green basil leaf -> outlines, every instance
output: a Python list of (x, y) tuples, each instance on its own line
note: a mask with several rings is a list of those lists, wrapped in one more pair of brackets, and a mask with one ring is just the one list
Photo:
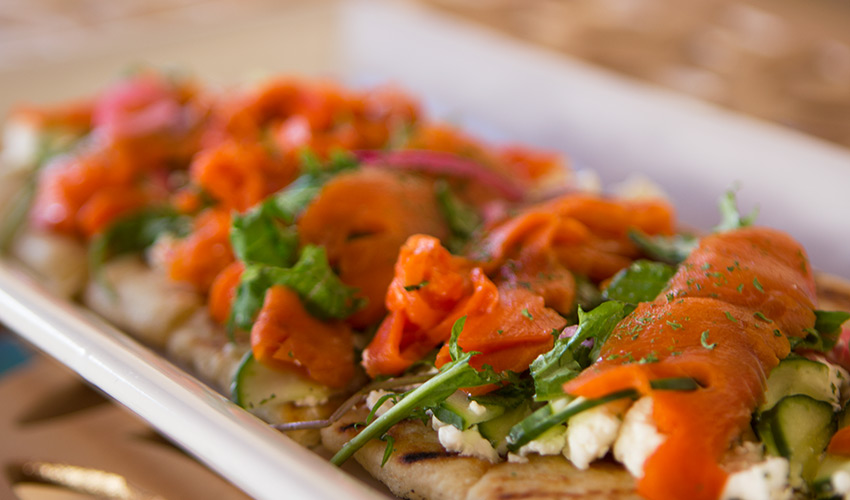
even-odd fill
[(674, 267), (663, 263), (644, 260), (639, 260), (632, 263), (630, 267), (620, 271), (613, 277), (608, 287), (603, 293), (604, 299), (616, 300), (632, 304), (636, 304), (640, 302), (649, 302), (655, 299), (665, 287), (676, 271)]
[(298, 236), (294, 226), (284, 225), (274, 214), (267, 201), (245, 214), (233, 214), (230, 238), (236, 257), (241, 261), (247, 263), (259, 263), (286, 268), (292, 264), (298, 248)]
[(679, 234), (671, 236), (650, 236), (633, 228), (628, 234), (630, 238), (646, 256), (654, 260), (663, 262), (669, 264), (678, 264), (686, 259), (694, 248), (696, 248), (699, 242), (698, 238), (692, 235), (686, 234)]
[(345, 285), (333, 271), (329, 265), (324, 247), (312, 245), (307, 245), (302, 250), (298, 261), (292, 268), (286, 269), (274, 267), (265, 268), (271, 285), (284, 285), (294, 290), (299, 295), (307, 310), (316, 317), (322, 319), (345, 319), (366, 305), (365, 299), (356, 298), (357, 289)]
[(272, 286), (277, 285), (286, 286), (296, 292), (309, 313), (320, 319), (344, 319), (365, 306), (365, 300), (356, 297), (357, 289), (345, 285), (332, 270), (327, 260), (325, 250), (320, 246), (307, 245), (302, 250), (299, 259), (292, 267), (288, 268), (258, 264), (249, 264), (243, 273), (236, 291), (229, 324), (231, 331), (234, 326), (244, 330), (250, 330), (263, 304), (266, 291)]

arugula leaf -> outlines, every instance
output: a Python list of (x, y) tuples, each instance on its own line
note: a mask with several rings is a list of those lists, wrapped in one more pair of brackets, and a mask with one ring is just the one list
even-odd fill
[(438, 207), (445, 220), (452, 234), (452, 239), (447, 243), (452, 251), (459, 251), (466, 243), (481, 224), (482, 220), (476, 211), (457, 197), (451, 190), (448, 183), (444, 179), (440, 179), (435, 184), (435, 191)]
[(742, 217), (739, 212), (737, 206), (735, 191), (729, 190), (719, 199), (718, 203), (721, 216), (721, 222), (712, 229), (716, 232), (723, 232), (744, 227), (751, 226), (755, 221), (758, 215), (758, 208), (753, 209), (748, 215)]
[[(530, 367), (536, 391), (535, 400), (541, 401), (563, 396), (563, 384), (575, 377), (580, 371), (589, 366), (598, 357), (602, 346), (607, 340), (616, 325), (634, 310), (634, 306), (618, 301), (608, 301), (586, 313), (579, 308), (579, 325), (573, 337), (557, 339), (552, 349), (536, 358)], [(593, 348), (582, 345), (587, 339), (593, 339)]]
[(331, 459), (331, 463), (340, 466), (359, 449), (371, 440), (381, 437), (395, 424), (407, 418), (417, 410), (436, 406), (462, 387), (473, 387), (498, 382), (501, 378), (490, 370), (479, 371), (469, 365), (471, 359), (478, 352), (463, 352), (457, 345), (457, 338), (462, 328), (464, 317), (458, 320), (452, 328), (453, 334), (449, 346), (450, 351), (460, 356), (444, 365), (437, 374), (420, 386), (402, 394), (395, 405), (368, 425), (356, 436), (342, 447)]
[(88, 252), (88, 261), (93, 274), (102, 278), (102, 267), (106, 260), (117, 255), (142, 251), (152, 245), (162, 234), (171, 234), (181, 237), (187, 235), (191, 228), (191, 221), (189, 217), (180, 214), (171, 207), (155, 206), (145, 208), (120, 218), (111, 224), (108, 228), (93, 239)]
[(619, 272), (613, 277), (608, 287), (603, 293), (604, 299), (611, 299), (633, 304), (640, 302), (648, 302), (654, 300), (665, 287), (675, 272), (675, 268), (667, 264), (645, 260), (639, 260), (632, 263), (630, 267)]
[(233, 215), (230, 233), (230, 240), (237, 258), (246, 263), (259, 263), (282, 267), (287, 267), (292, 264), (297, 250), (298, 242), (298, 236), (294, 227), (282, 224), (279, 220), (272, 204), (267, 201), (247, 213)]
[(799, 349), (807, 349), (825, 352), (830, 351), (835, 345), (841, 333), (841, 325), (850, 318), (850, 313), (842, 311), (831, 311), (815, 310), (816, 320), (814, 328), (809, 328), (804, 331), (808, 334), (804, 338), (796, 337), (789, 337), (789, 342), (792, 350)]
[(631, 229), (628, 234), (629, 238), (635, 243), (642, 252), (653, 260), (660, 261), (669, 264), (678, 264), (683, 261), (690, 255), (691, 251), (697, 247), (699, 240), (696, 236), (688, 234), (678, 234), (671, 236), (650, 236), (636, 229)]
[(463, 316), (454, 322), (453, 326), (452, 326), (449, 344), (450, 348), (449, 351), (452, 361), (455, 361), (462, 356), (463, 352), (458, 343), (459, 336), (463, 329), (466, 321), (466, 316)]
[(244, 330), (250, 330), (259, 311), (262, 307), (266, 291), (274, 285), (287, 286), (298, 294), (308, 312), (319, 319), (344, 319), (364, 306), (365, 300), (356, 298), (357, 289), (348, 286), (341, 282), (329, 265), (324, 248), (308, 244), (302, 250), (299, 258), (295, 265), (289, 268), (259, 264), (249, 264), (243, 273), (235, 295), (228, 327), (232, 331), (234, 326)]
[(815, 310), (816, 319), (815, 328), (817, 330), (823, 334), (836, 334), (840, 333), (842, 324), (850, 318), (850, 313), (843, 311), (831, 311)]
[(470, 399), (485, 406), (490, 405), (501, 406), (508, 410), (516, 408), (528, 401), (534, 393), (534, 389), (533, 380), (527, 377), (521, 378), (516, 374), (512, 372), (506, 372), (503, 376), (507, 378), (507, 385), (486, 394), (477, 396), (471, 396)]

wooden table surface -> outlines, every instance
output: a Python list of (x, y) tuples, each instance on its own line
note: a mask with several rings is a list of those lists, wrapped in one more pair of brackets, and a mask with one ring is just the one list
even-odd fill
[(164, 439), (139, 418), (83, 382), (77, 375), (48, 357), (35, 353), (30, 359), (7, 372), (0, 379), (0, 438), (3, 442), (0, 446), (0, 498), (17, 498), (24, 500), (92, 499), (97, 497), (71, 492), (67, 489), (38, 483), (22, 474), (20, 465), (35, 461), (63, 464), (111, 472), (125, 477), (131, 484), (161, 500), (193, 499), (246, 500), (246, 495)]

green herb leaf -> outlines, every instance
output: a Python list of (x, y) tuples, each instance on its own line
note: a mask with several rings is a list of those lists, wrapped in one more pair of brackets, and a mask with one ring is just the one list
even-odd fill
[(357, 290), (342, 283), (330, 267), (323, 247), (307, 245), (302, 250), (298, 261), (290, 268), (286, 268), (256, 264), (246, 266), (237, 289), (232, 310), (230, 323), (244, 330), (250, 330), (257, 314), (262, 306), (267, 289), (275, 285), (287, 286), (298, 294), (308, 312), (319, 319), (342, 319), (346, 318), (364, 306), (366, 300), (355, 298)]
[(464, 327), (466, 319), (466, 315), (454, 321), (451, 331), (451, 335), (449, 343), (449, 350), (451, 358), (454, 361), (458, 360), (463, 354), (462, 350), (458, 344), (458, 339)]
[[(452, 356), (459, 355), (456, 359), (444, 365), (436, 375), (420, 386), (401, 395), (397, 403), (365, 428), (356, 436), (342, 447), (331, 459), (332, 464), (341, 465), (359, 449), (371, 440), (383, 435), (394, 425), (422, 409), (437, 406), (461, 387), (474, 387), (498, 382), (502, 377), (497, 375), (491, 370), (479, 371), (469, 365), (470, 358), (477, 353), (471, 352), (462, 353), (456, 345), (456, 338), (462, 328), (462, 322), (459, 328), (453, 328), (453, 338), (455, 338), (455, 348)], [(457, 321), (455, 327), (459, 326)]]
[(445, 220), (453, 236), (452, 241), (448, 242), (448, 247), (454, 252), (459, 251), (466, 243), (481, 224), (481, 218), (473, 208), (462, 201), (453, 193), (445, 180), (441, 179), (435, 183), (435, 192), (438, 207)]
[(328, 262), (325, 249), (319, 246), (307, 245), (302, 250), (299, 259), (293, 267), (289, 269), (270, 267), (266, 268), (271, 284), (287, 286), (297, 292), (309, 312), (320, 319), (344, 319), (365, 306), (365, 300), (354, 298), (358, 290), (344, 284), (333, 271)]
[(650, 236), (638, 230), (633, 229), (628, 232), (629, 237), (645, 255), (654, 260), (663, 262), (669, 264), (678, 264), (685, 260), (692, 251), (699, 244), (699, 239), (693, 235), (685, 234), (679, 234), (671, 236)]
[(789, 337), (792, 351), (798, 348), (826, 352), (832, 349), (835, 345), (841, 332), (841, 325), (850, 318), (850, 313), (842, 311), (829, 311), (815, 310), (816, 319), (814, 328), (808, 328), (803, 331), (807, 334), (805, 337)]
[[(536, 358), (530, 367), (536, 391), (535, 399), (541, 401), (563, 396), (563, 384), (575, 377), (583, 369), (590, 365), (597, 358), (602, 347), (617, 324), (634, 310), (633, 306), (617, 301), (609, 301), (586, 313), (579, 308), (579, 325), (573, 337), (557, 339), (552, 349)], [(594, 343), (592, 349), (581, 344), (588, 339), (593, 339)]]
[(720, 198), (718, 202), (721, 215), (721, 221), (714, 229), (715, 232), (723, 232), (753, 225), (758, 215), (758, 208), (756, 208), (746, 216), (741, 216), (738, 210), (735, 191), (729, 190)]
[(247, 331), (251, 329), (256, 316), (263, 304), (266, 292), (271, 285), (268, 278), (264, 272), (264, 266), (258, 265), (247, 265), (241, 276), (239, 285), (236, 290), (228, 324), (228, 331), (232, 334), (235, 327)]
[(842, 324), (850, 318), (850, 313), (843, 311), (831, 311), (815, 310), (816, 321), (815, 328), (817, 330), (822, 334), (833, 334), (840, 333)]
[(703, 347), (707, 349), (712, 350), (717, 346), (717, 343), (708, 343), (709, 330), (706, 330), (702, 332), (700, 340)]
[(273, 200), (265, 202), (244, 214), (233, 214), (230, 235), (230, 240), (237, 258), (244, 263), (258, 263), (281, 267), (291, 266), (297, 251), (298, 243), (298, 236), (294, 226), (286, 225), (278, 218), (276, 212), (273, 208)]
[(611, 299), (633, 304), (641, 302), (649, 302), (655, 299), (675, 273), (675, 267), (663, 263), (644, 260), (637, 260), (629, 267), (617, 273), (612, 279), (607, 289), (603, 291), (603, 298)]
[(172, 234), (179, 237), (185, 236), (191, 228), (191, 222), (189, 218), (179, 214), (171, 207), (147, 207), (118, 219), (92, 240), (88, 253), (88, 260), (92, 274), (103, 280), (102, 268), (105, 261), (118, 255), (142, 251), (151, 246), (162, 234)]
[(426, 280), (421, 282), (417, 284), (404, 286), (404, 290), (409, 292), (418, 290), (428, 285), (430, 283)]
[(392, 436), (385, 434), (381, 439), (387, 443), (382, 460), (381, 465), (382, 469), (394, 451), (394, 439)]

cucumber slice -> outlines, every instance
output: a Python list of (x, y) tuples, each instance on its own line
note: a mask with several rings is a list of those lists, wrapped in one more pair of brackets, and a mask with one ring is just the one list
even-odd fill
[(799, 357), (791, 357), (783, 360), (771, 372), (768, 379), (764, 402), (758, 411), (765, 412), (771, 409), (784, 397), (801, 394), (817, 400), (827, 402), (838, 408), (840, 397), (839, 388), (833, 379), (830, 367), (823, 363)]
[(761, 415), (757, 427), (758, 433), (764, 443), (768, 454), (786, 457), (789, 461), (789, 481), (791, 486), (799, 488), (813, 479), (818, 468), (820, 458), (835, 430), (834, 414), (832, 405), (805, 395), (794, 395), (783, 398), (769, 411)]
[(291, 402), (310, 404), (318, 404), (327, 400), (332, 395), (333, 390), (308, 378), (294, 371), (287, 371), (275, 370), (257, 362), (249, 350), (243, 358), (234, 376), (231, 393), (234, 403), (246, 409), (251, 410)]
[(505, 441), (512, 427), (525, 418), (530, 414), (530, 408), (527, 402), (507, 411), (495, 418), (479, 423), (478, 428), (479, 432), (482, 436), (490, 441), (494, 448), (498, 449), (500, 444)]
[(450, 424), (461, 430), (465, 430), (478, 423), (493, 419), (504, 413), (506, 409), (502, 406), (496, 405), (483, 405), (470, 400), (466, 393), (462, 391), (457, 391), (432, 409), (434, 416), (444, 423)]

